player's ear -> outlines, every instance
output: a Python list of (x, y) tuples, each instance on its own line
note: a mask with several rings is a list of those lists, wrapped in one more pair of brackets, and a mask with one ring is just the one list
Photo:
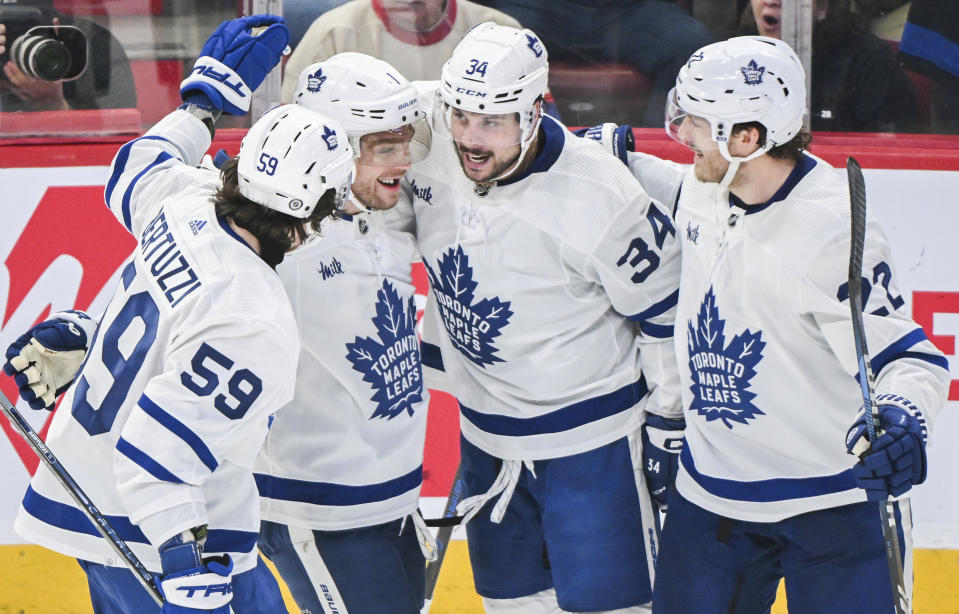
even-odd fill
[(762, 146), (762, 136), (760, 130), (755, 126), (746, 126), (735, 130), (731, 136), (729, 147), (731, 153), (738, 156), (746, 156)]

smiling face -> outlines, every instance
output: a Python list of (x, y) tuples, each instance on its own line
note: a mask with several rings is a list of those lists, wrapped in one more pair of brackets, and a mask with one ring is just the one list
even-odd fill
[(400, 181), (411, 166), (410, 144), (414, 134), (413, 126), (407, 125), (395, 131), (384, 131), (365, 135), (360, 138), (360, 156), (356, 161), (356, 174), (352, 187), (352, 196), (368, 208), (383, 210), (392, 208), (398, 201), (400, 190)]
[(517, 113), (499, 114), (483, 114), (466, 111), (452, 107), (449, 111), (449, 126), (461, 166), (467, 177), (476, 182), (490, 181), (500, 176), (516, 163), (521, 151), (519, 117)]

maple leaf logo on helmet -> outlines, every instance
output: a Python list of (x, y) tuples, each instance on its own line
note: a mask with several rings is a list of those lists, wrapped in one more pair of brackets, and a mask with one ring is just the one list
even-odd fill
[(755, 60), (751, 60), (748, 65), (740, 68), (740, 69), (745, 79), (745, 85), (760, 85), (763, 81), (763, 76), (767, 68), (759, 66)]

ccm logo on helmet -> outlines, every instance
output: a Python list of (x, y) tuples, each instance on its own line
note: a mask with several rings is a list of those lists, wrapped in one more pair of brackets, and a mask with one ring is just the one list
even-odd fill
[(486, 93), (479, 91), (461, 87), (457, 87), (456, 90), (457, 93), (461, 93), (466, 95), (484, 98), (486, 97)]

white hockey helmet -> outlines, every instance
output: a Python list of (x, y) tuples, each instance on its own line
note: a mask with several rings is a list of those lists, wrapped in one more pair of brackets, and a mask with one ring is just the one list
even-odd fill
[(739, 123), (758, 122), (766, 128), (766, 141), (763, 147), (745, 158), (736, 158), (741, 162), (757, 157), (769, 149), (787, 142), (801, 131), (806, 104), (805, 72), (798, 57), (788, 44), (778, 39), (756, 36), (742, 36), (708, 45), (694, 52), (678, 73), (675, 86), (668, 94), (666, 117), (666, 131), (674, 139), (683, 142), (677, 135), (679, 125), (687, 114), (707, 119), (711, 127), (711, 135), (725, 159), (734, 161), (728, 150), (728, 139), (734, 125)]
[(292, 102), (323, 113), (339, 122), (347, 132), (356, 157), (360, 155), (359, 140), (364, 135), (377, 132), (398, 130), (407, 125), (413, 125), (415, 133), (410, 152), (412, 162), (419, 161), (426, 155), (429, 145), (429, 131), (424, 119), (424, 114), (419, 110), (417, 90), (401, 73), (388, 63), (363, 53), (343, 51), (322, 62), (311, 64), (300, 73)]
[(548, 70), (547, 51), (537, 36), (530, 29), (518, 29), (485, 21), (467, 32), (443, 67), (441, 75), (440, 96), (449, 107), (480, 114), (499, 114), (518, 113), (520, 126), (519, 142), (524, 152), (535, 135), (542, 115), (533, 107), (547, 92)]
[(268, 208), (305, 220), (312, 214), (318, 201), (330, 188), (336, 191), (336, 208), (341, 208), (347, 200), (353, 175), (353, 152), (344, 129), (337, 123), (317, 112), (302, 106), (289, 104), (276, 107), (268, 111), (255, 122), (241, 142), (237, 171), (239, 192), (245, 197)]

